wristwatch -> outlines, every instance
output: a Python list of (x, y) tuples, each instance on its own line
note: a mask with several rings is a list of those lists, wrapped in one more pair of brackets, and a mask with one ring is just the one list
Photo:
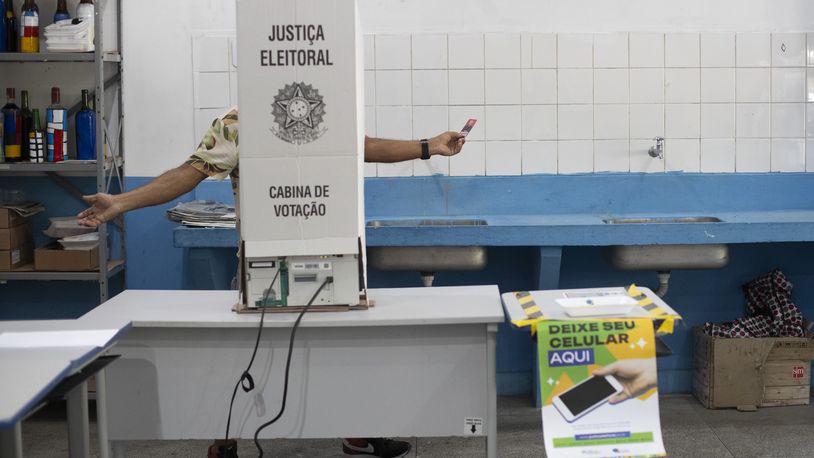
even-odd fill
[(426, 160), (430, 159), (430, 154), (428, 140), (426, 139), (422, 139), (420, 140), (421, 148), (421, 158), (422, 160)]

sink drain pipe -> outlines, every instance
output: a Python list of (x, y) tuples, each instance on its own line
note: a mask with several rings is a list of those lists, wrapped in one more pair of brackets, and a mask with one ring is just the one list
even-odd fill
[(671, 271), (658, 271), (659, 284), (659, 288), (655, 292), (656, 295), (662, 298), (667, 294), (669, 287), (669, 282)]

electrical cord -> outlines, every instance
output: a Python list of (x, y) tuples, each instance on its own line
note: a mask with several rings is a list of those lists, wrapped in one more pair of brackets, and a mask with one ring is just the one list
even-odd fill
[(333, 277), (329, 276), (323, 282), (300, 313), (297, 318), (292, 328), (287, 356), (284, 380), (283, 396), (280, 410), (274, 418), (258, 427), (254, 435), (254, 443), (259, 452), (258, 458), (262, 458), (264, 454), (263, 450), (259, 443), (258, 436), (262, 430), (276, 422), (283, 414), (285, 410), (289, 380), (289, 373), (293, 347), (296, 332), (303, 317), (324, 287), (328, 284), (333, 282)]
[[(228, 444), (231, 416), (234, 402), (238, 388), (242, 385), (244, 392), (250, 392), (255, 386), (253, 379), (249, 372), (255, 359), (262, 333), (266, 307), (264, 306), (261, 311), (261, 318), (259, 324), (256, 340), (250, 361), (246, 369), (241, 375), (234, 387), (230, 402), (227, 419), (226, 432), (224, 442), (224, 447)], [(261, 304), (264, 304), (280, 273), (279, 267), (265, 293)]]

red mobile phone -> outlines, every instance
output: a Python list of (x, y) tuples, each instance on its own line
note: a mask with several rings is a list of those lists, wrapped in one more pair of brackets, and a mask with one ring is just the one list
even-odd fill
[(468, 120), (464, 126), (461, 130), (461, 134), (465, 136), (467, 136), (478, 120), (474, 119), (468, 119)]

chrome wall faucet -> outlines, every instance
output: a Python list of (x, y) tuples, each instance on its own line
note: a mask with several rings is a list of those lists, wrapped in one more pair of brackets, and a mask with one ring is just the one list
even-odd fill
[(665, 141), (663, 137), (655, 137), (652, 139), (656, 142), (655, 146), (651, 146), (648, 151), (649, 155), (654, 158), (663, 159), (664, 155), (664, 141)]

